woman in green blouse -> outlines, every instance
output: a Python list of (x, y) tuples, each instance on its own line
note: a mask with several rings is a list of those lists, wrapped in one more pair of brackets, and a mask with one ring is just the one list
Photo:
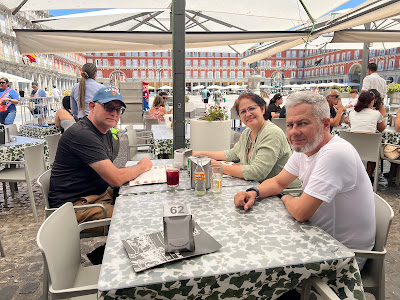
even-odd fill
[[(213, 165), (217, 164), (222, 165), (224, 174), (249, 180), (255, 180), (261, 182), (268, 178), (276, 176), (283, 168), (291, 154), (291, 150), (284, 133), (281, 129), (268, 120), (266, 114), (266, 102), (258, 95), (251, 93), (245, 93), (240, 95), (235, 104), (235, 108), (239, 115), (241, 120), (247, 127), (243, 132), (239, 140), (232, 149), (223, 151), (197, 151), (193, 152), (193, 156), (204, 155), (210, 157)], [(217, 161), (231, 161), (241, 164), (225, 165)], [(299, 182), (295, 182), (290, 188), (295, 187), (299, 187)]]

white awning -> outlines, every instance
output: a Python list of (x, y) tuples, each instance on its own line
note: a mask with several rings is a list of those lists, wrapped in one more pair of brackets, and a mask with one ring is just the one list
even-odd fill
[(0, 72), (0, 78), (6, 78), (10, 81), (8, 82), (17, 82), (26, 83), (30, 83), (33, 81), (31, 80), (17, 76), (15, 75), (2, 72)]

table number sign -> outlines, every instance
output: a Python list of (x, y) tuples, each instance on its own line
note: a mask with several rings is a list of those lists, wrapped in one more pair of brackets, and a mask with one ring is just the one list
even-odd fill
[(190, 209), (189, 205), (185, 204), (169, 204), (164, 206), (164, 214), (163, 218), (164, 236), (165, 251), (166, 253), (182, 251), (194, 251), (195, 247), (193, 234), (194, 228), (194, 224), (192, 215)]

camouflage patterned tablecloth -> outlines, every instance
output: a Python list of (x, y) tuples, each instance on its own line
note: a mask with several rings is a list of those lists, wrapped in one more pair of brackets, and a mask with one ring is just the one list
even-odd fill
[(16, 161), (22, 159), (24, 154), (24, 149), (29, 146), (33, 146), (39, 144), (44, 143), (44, 147), (46, 162), (48, 162), (49, 153), (47, 143), (45, 140), (41, 139), (32, 138), (21, 136), (10, 136), (16, 138), (16, 141), (4, 145), (0, 145), (0, 161)]
[[(234, 206), (232, 197), (244, 187), (223, 188), (221, 195), (208, 192), (204, 197), (196, 197), (192, 190), (169, 192), (163, 192), (141, 195), (125, 195), (117, 198), (107, 242), (98, 284), (102, 299), (275, 299), (287, 291), (299, 286), (303, 280), (313, 276), (320, 276), (336, 292), (341, 299), (365, 299), (359, 270), (352, 252), (319, 228), (295, 221), (289, 214), (280, 199), (273, 197), (257, 201), (254, 207), (247, 212)], [(162, 214), (163, 204), (188, 203), (196, 222), (223, 246), (217, 252), (156, 267), (140, 273), (134, 272), (121, 240), (162, 230)]]
[[(152, 130), (154, 138), (154, 155), (156, 156), (166, 154), (172, 155), (173, 151), (173, 130), (170, 128), (166, 128), (165, 124), (160, 125), (152, 125)], [(185, 147), (190, 149), (190, 126), (186, 126), (185, 141)]]
[(55, 126), (38, 126), (30, 124), (24, 124), (19, 127), (20, 133), (21, 134), (19, 135), (33, 138), (44, 139), (46, 136), (55, 134), (60, 132), (59, 128)]

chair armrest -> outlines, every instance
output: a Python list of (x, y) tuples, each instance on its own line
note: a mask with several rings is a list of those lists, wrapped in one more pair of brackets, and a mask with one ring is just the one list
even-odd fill
[(112, 218), (107, 218), (105, 219), (89, 221), (84, 222), (78, 225), (79, 231), (81, 231), (92, 228), (100, 227), (110, 225), (111, 219)]
[(76, 287), (65, 289), (58, 290), (54, 290), (50, 284), (49, 290), (52, 295), (52, 299), (63, 299), (72, 297), (85, 296), (83, 295), (97, 294), (98, 290), (98, 285), (96, 284), (92, 284), (94, 285), (91, 285)]
[(356, 257), (368, 258), (373, 259), (377, 259), (380, 255), (383, 259), (387, 252), (386, 249), (383, 251), (373, 251), (354, 249), (349, 249), (355, 253)]
[(88, 205), (84, 205), (74, 206), (74, 209), (77, 210), (89, 209), (94, 207), (98, 207), (102, 209), (103, 211), (103, 216), (105, 220), (107, 217), (107, 211), (104, 205), (100, 204), (86, 204)]
[(321, 278), (317, 277), (312, 277), (304, 281), (303, 286), (303, 290), (301, 299), (309, 299), (310, 289), (312, 286), (322, 297), (323, 295), (324, 299), (338, 300), (340, 299), (333, 291)]

